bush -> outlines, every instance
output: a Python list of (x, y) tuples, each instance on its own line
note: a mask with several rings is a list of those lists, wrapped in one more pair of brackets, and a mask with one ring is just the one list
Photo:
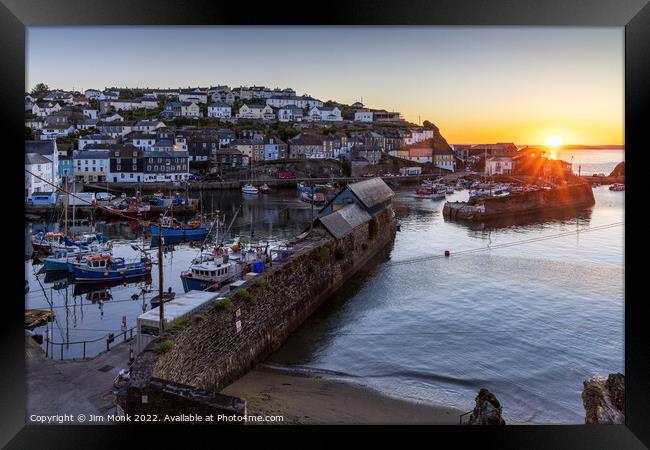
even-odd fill
[(315, 267), (311, 264), (307, 267), (307, 271), (310, 273), (314, 273), (315, 271)]
[(367, 250), (368, 246), (367, 242), (363, 242), (362, 244), (362, 248), (363, 250)]
[(225, 298), (223, 299), (219, 299), (214, 301), (213, 304), (213, 309), (217, 311), (227, 310), (233, 307), (232, 302), (229, 298)]
[(154, 351), (158, 353), (165, 353), (172, 349), (173, 347), (173, 342), (170, 340), (166, 340), (159, 344), (158, 344), (154, 347)]
[(185, 326), (189, 321), (189, 317), (182, 317), (175, 320), (170, 323), (167, 329), (167, 331), (171, 332), (175, 332), (179, 330)]
[(330, 256), (330, 251), (329, 247), (325, 246), (321, 246), (317, 251), (316, 256), (317, 261), (320, 263), (324, 262), (328, 260)]
[(194, 316), (194, 320), (197, 324), (198, 323), (205, 321), (207, 318), (205, 314), (198, 314)]
[(239, 299), (245, 301), (251, 301), (255, 299), (255, 296), (251, 293), (245, 288), (241, 288), (236, 291), (235, 296)]
[(345, 252), (342, 247), (337, 247), (335, 250), (335, 256), (336, 260), (341, 260), (345, 258)]
[(256, 286), (263, 290), (267, 290), (270, 288), (270, 284), (267, 278), (261, 278), (257, 281)]

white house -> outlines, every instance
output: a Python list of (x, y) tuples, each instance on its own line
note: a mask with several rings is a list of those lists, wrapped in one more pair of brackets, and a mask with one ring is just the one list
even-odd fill
[(47, 95), (43, 97), (43, 100), (49, 102), (56, 102), (60, 101), (64, 103), (68, 104), (72, 103), (73, 99), (72, 94), (66, 92), (60, 91), (50, 91)]
[(152, 120), (141, 120), (137, 121), (133, 127), (132, 126), (133, 131), (145, 133), (155, 133), (159, 129), (167, 126), (162, 121), (155, 119)]
[(341, 110), (337, 107), (313, 106), (309, 111), (309, 116), (310, 120), (315, 121), (342, 121)]
[(244, 104), (240, 107), (238, 117), (245, 119), (261, 119), (270, 120), (276, 117), (272, 108), (268, 105), (253, 104), (249, 105)]
[(289, 105), (284, 107), (279, 108), (277, 112), (277, 117), (280, 122), (302, 121), (303, 117), (303, 108), (293, 105)]
[(311, 108), (315, 106), (319, 107), (323, 106), (323, 102), (308, 96), (277, 96), (266, 99), (266, 103), (267, 105), (278, 108), (285, 107), (291, 105), (297, 106), (301, 108)]
[(368, 110), (360, 110), (355, 112), (355, 116), (354, 120), (356, 121), (365, 122), (372, 122), (373, 120), (373, 112)]
[(409, 132), (404, 136), (404, 142), (406, 145), (410, 145), (418, 143), (424, 141), (428, 139), (432, 139), (434, 131), (431, 129), (418, 129), (414, 128), (407, 131)]
[(83, 108), (82, 112), (84, 116), (85, 116), (90, 119), (97, 119), (98, 117), (98, 112), (96, 109), (88, 108)]
[(181, 103), (186, 101), (198, 103), (202, 104), (206, 104), (208, 100), (208, 93), (198, 90), (193, 91), (183, 91), (179, 93), (178, 98)]
[(32, 109), (32, 113), (37, 116), (41, 117), (45, 117), (61, 110), (62, 108), (58, 103), (46, 102), (48, 103), (42, 102), (44, 103), (37, 103), (33, 105)]
[(57, 138), (71, 136), (75, 131), (74, 126), (69, 124), (54, 124), (50, 125), (43, 125), (41, 131), (40, 140), (56, 140)]
[(511, 157), (503, 156), (495, 156), (487, 158), (485, 165), (485, 175), (489, 176), (496, 175), (507, 175), (512, 173), (514, 166), (513, 161)]
[(118, 100), (120, 92), (118, 91), (106, 90), (102, 92), (101, 92), (98, 98), (98, 100)]
[(102, 135), (97, 134), (93, 135), (89, 135), (79, 138), (78, 142), (79, 150), (83, 150), (87, 145), (92, 144), (113, 144), (117, 143), (117, 138), (112, 137), (107, 135)]
[(157, 135), (148, 133), (137, 132), (133, 132), (128, 135), (124, 137), (124, 141), (131, 144), (135, 147), (142, 150), (150, 150), (156, 143), (157, 139)]
[(37, 153), (25, 153), (25, 199), (31, 199), (33, 192), (51, 192), (55, 189), (46, 182), (54, 183), (52, 176), (53, 172), (53, 165), (51, 160)]
[(122, 122), (124, 121), (124, 117), (119, 114), (115, 113), (109, 114), (100, 114), (98, 118), (101, 122), (113, 122), (117, 121)]
[(58, 185), (59, 180), (58, 175), (59, 158), (58, 158), (59, 154), (55, 140), (43, 140), (39, 141), (25, 141), (25, 154), (37, 154), (46, 158), (52, 163), (49, 180)]
[(231, 106), (225, 103), (220, 102), (216, 102), (208, 106), (208, 117), (219, 118), (231, 118)]
[(94, 89), (88, 89), (84, 91), (84, 95), (87, 99), (91, 100), (92, 99), (98, 99), (101, 95), (101, 91)]

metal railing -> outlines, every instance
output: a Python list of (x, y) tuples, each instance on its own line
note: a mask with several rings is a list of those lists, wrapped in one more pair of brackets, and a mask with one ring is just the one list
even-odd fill
[(82, 345), (82, 359), (86, 359), (86, 345), (104, 340), (106, 341), (106, 351), (110, 351), (112, 344), (122, 336), (122, 342), (126, 342), (132, 340), (137, 331), (134, 334), (134, 329), (138, 328), (134, 326), (129, 329), (124, 330), (117, 334), (111, 333), (96, 339), (90, 340), (66, 342), (55, 342), (49, 339), (49, 337), (45, 339), (45, 346), (46, 356), (54, 360), (54, 347), (58, 346), (60, 350), (60, 360), (64, 360), (64, 347), (68, 348), (72, 345)]

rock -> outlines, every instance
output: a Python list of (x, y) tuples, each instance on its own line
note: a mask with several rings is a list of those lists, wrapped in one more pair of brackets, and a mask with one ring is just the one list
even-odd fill
[(504, 425), (506, 424), (502, 416), (502, 408), (495, 395), (490, 392), (486, 389), (482, 388), (475, 399), (476, 405), (469, 418), (467, 424), (470, 425)]
[(583, 383), (584, 386), (582, 396), (584, 407), (586, 412), (585, 419), (585, 424), (623, 424), (625, 419), (624, 413), (625, 409), (625, 388), (624, 375), (619, 373), (611, 374), (607, 377), (601, 376), (595, 376)]
[(625, 176), (625, 162), (620, 162), (609, 175), (609, 177), (616, 177)]

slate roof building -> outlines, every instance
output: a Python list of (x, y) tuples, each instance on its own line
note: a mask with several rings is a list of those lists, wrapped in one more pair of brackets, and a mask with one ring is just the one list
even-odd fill
[(315, 223), (323, 228), (336, 239), (340, 239), (346, 236), (359, 226), (370, 221), (375, 216), (390, 206), (394, 193), (382, 179), (377, 177), (348, 185), (320, 210)]

